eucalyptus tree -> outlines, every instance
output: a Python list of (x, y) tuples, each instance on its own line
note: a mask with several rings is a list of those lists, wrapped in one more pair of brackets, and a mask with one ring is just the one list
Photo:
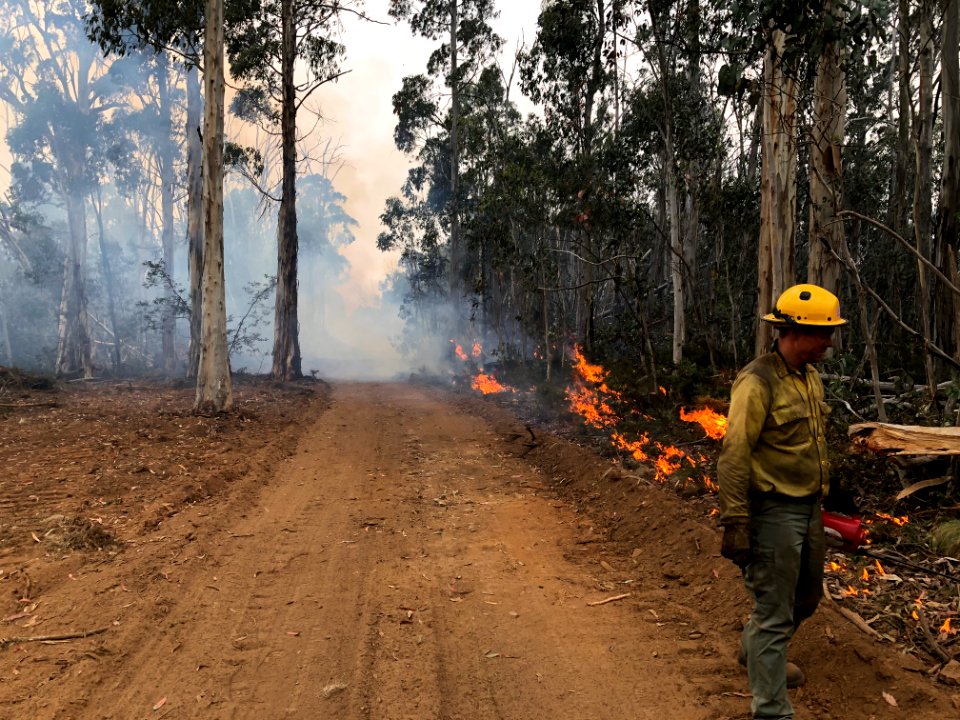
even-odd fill
[(712, 70), (705, 59), (704, 45), (716, 47), (723, 38), (723, 32), (715, 29), (726, 25), (725, 13), (701, 0), (661, 1), (636, 3), (643, 12), (636, 19), (634, 41), (641, 52), (653, 78), (643, 77), (640, 82), (656, 91), (659, 111), (653, 121), (660, 137), (658, 154), (662, 168), (662, 182), (657, 192), (662, 193), (665, 213), (663, 233), (670, 243), (659, 256), (665, 257), (673, 294), (671, 358), (675, 364), (680, 363), (693, 335), (697, 333), (700, 346), (705, 339), (712, 358), (714, 342), (705, 322), (693, 323), (695, 317), (703, 318), (702, 306), (712, 305), (696, 301), (707, 294), (693, 292), (698, 283), (699, 250), (701, 231), (701, 207), (709, 175), (705, 169), (718, 166), (723, 155), (721, 114), (705, 90), (704, 75)]
[[(881, 21), (872, 10), (872, 0), (849, 3), (828, 1), (806, 5), (780, 0), (767, 4), (734, 3), (730, 12), (735, 26), (745, 29), (744, 39), (731, 43), (741, 54), (741, 64), (749, 66), (762, 56), (761, 91), (761, 205), (758, 256), (758, 303), (761, 310), (771, 307), (779, 293), (798, 280), (797, 176), (803, 114), (812, 78), (814, 86), (812, 103), (814, 113), (809, 140), (811, 194), (807, 276), (811, 281), (834, 285), (837, 271), (829, 245), (841, 241), (834, 217), (842, 205), (841, 182), (841, 152), (847, 97), (842, 58), (869, 47)], [(771, 327), (763, 323), (756, 334), (755, 353), (765, 353), (771, 340)]]
[(22, 204), (8, 200), (0, 201), (0, 256), (4, 259), (0, 264), (0, 346), (5, 366), (49, 369), (49, 364), (42, 361), (49, 344), (50, 329), (57, 325), (57, 299), (62, 291), (63, 249), (40, 214), (26, 211)]
[[(448, 243), (446, 270), (449, 297), (454, 309), (453, 333), (463, 330), (465, 314), (462, 302), (467, 291), (464, 281), (466, 269), (466, 249), (461, 227), (461, 133), (463, 96), (502, 44), (502, 39), (494, 33), (489, 23), (495, 15), (494, 0), (391, 0), (390, 13), (395, 18), (408, 20), (415, 33), (442, 44), (429, 57), (426, 74), (404, 77), (402, 89), (393, 97), (394, 109), (398, 117), (395, 138), (398, 149), (410, 153), (432, 149), (446, 155), (445, 166), (428, 163), (442, 174), (435, 174), (435, 181), (445, 177), (447, 189), (444, 205)], [(439, 97), (438, 84), (449, 90), (449, 104), (444, 108)]]
[(229, 361), (224, 285), (223, 228), (223, 155), (225, 80), (224, 33), (224, 0), (206, 0), (204, 20), (204, 116), (202, 157), (203, 169), (203, 233), (204, 243), (202, 277), (203, 297), (200, 350), (194, 410), (203, 413), (219, 413), (231, 410), (233, 405), (232, 381)]
[(598, 280), (595, 275), (600, 262), (599, 245), (602, 228), (596, 228), (591, 217), (592, 207), (598, 200), (597, 154), (613, 122), (613, 104), (609, 91), (614, 85), (609, 58), (616, 55), (616, 28), (624, 22), (619, 5), (605, 0), (557, 0), (544, 6), (538, 20), (538, 32), (532, 47), (524, 55), (520, 67), (523, 90), (536, 102), (542, 103), (557, 142), (569, 158), (567, 177), (573, 186), (566, 188), (566, 200), (556, 211), (558, 215), (568, 214), (576, 218), (575, 224), (567, 226), (570, 249), (579, 260), (579, 276), (575, 284), (579, 289), (576, 307), (575, 334), (577, 341), (589, 347), (593, 340)]
[[(122, 149), (112, 154), (113, 180), (120, 195), (136, 208), (143, 232), (159, 238), (159, 255), (162, 272), (159, 331), (162, 336), (158, 365), (168, 372), (175, 371), (178, 362), (175, 344), (175, 319), (183, 313), (174, 280), (176, 250), (175, 235), (178, 214), (175, 199), (182, 184), (177, 180), (183, 165), (174, 127), (183, 107), (182, 77), (168, 55), (158, 53), (135, 57), (141, 61), (136, 82), (130, 82), (130, 102), (116, 112), (114, 124), (118, 129), (118, 144), (123, 143)], [(98, 222), (102, 225), (102, 212), (99, 203), (95, 206)], [(105, 275), (110, 273), (105, 264)], [(108, 288), (114, 283), (108, 279)]]
[[(928, 269), (922, 259), (929, 256), (932, 224), (932, 164), (934, 121), (934, 70), (936, 49), (934, 43), (934, 19), (936, 0), (919, 0), (919, 52), (917, 62), (918, 96), (912, 131), (916, 169), (913, 199), (913, 234), (917, 252), (921, 257), (918, 261), (918, 286), (922, 331), (925, 338), (932, 339), (933, 321), (930, 304), (931, 292)], [(936, 378), (931, 354), (925, 353), (925, 360), (928, 385), (931, 394), (935, 395)]]
[[(199, 412), (215, 413), (231, 410), (233, 401), (227, 342), (223, 257), (223, 158), (225, 35), (224, 0), (142, 0), (133, 3), (117, 0), (93, 0), (96, 11), (88, 16), (89, 33), (107, 50), (122, 54), (134, 47), (152, 46), (156, 51), (175, 50), (182, 55), (190, 69), (198, 64), (199, 40), (203, 38), (204, 100), (202, 131), (199, 122), (199, 94), (196, 87), (188, 87), (197, 76), (188, 72), (187, 142), (202, 137), (203, 148), (197, 144), (188, 145), (189, 189), (188, 211), (189, 219), (192, 318), (200, 318), (199, 323), (191, 322), (191, 369), (195, 356), (197, 382), (194, 409)], [(201, 183), (196, 174), (196, 164), (202, 158), (202, 200), (197, 197)]]
[(187, 376), (195, 376), (199, 362), (202, 307), (203, 220), (202, 213), (201, 118), (203, 103), (198, 72), (203, 28), (204, 0), (90, 0), (91, 10), (85, 17), (88, 35), (107, 53), (122, 55), (147, 48), (179, 59), (185, 70), (186, 106), (183, 137), (186, 148), (187, 221), (186, 226), (190, 296), (190, 344)]
[(809, 142), (809, 207), (807, 281), (824, 287), (834, 293), (838, 292), (840, 266), (834, 255), (844, 242), (843, 225), (837, 213), (843, 209), (842, 165), (842, 149), (848, 105), (845, 68), (843, 60), (842, 30), (846, 14), (841, 3), (828, 0), (824, 3), (821, 15), (824, 31), (819, 44), (822, 49), (817, 59), (812, 101), (813, 111)]
[(91, 378), (94, 371), (91, 332), (87, 307), (87, 200), (104, 168), (106, 135), (103, 131), (125, 90), (120, 81), (121, 75), (110, 73), (111, 66), (85, 38), (82, 16), (86, 5), (78, 0), (59, 0), (53, 3), (34, 3), (6, 0), (0, 26), (5, 56), (0, 64), (0, 99), (10, 108), (16, 121), (7, 137), (14, 159), (11, 178), (21, 201), (43, 202), (50, 198), (62, 207), (68, 220), (55, 368), (60, 375), (78, 374)]
[[(936, 235), (936, 254), (940, 268), (956, 286), (960, 286), (958, 275), (958, 260), (960, 256), (960, 0), (945, 0), (943, 4), (942, 51), (941, 62), (943, 151)], [(938, 316), (950, 320), (941, 324), (941, 338), (944, 348), (960, 361), (960, 295), (941, 284), (937, 299)]]
[(344, 47), (335, 39), (343, 12), (357, 12), (352, 2), (339, 0), (234, 0), (231, 5), (228, 45), (232, 77), (243, 83), (233, 107), (248, 119), (261, 121), (280, 133), (281, 171), (277, 237), (278, 249), (276, 302), (272, 375), (279, 380), (291, 380), (302, 376), (299, 334), (297, 273), (298, 261), (298, 243), (296, 199), (298, 115), (316, 91), (322, 86), (340, 77)]

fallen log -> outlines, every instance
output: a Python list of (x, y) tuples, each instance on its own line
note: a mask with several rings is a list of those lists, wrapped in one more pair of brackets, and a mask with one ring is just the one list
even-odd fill
[(850, 425), (848, 435), (856, 442), (879, 454), (886, 455), (960, 455), (960, 427), (940, 427), (910, 426), (871, 422)]

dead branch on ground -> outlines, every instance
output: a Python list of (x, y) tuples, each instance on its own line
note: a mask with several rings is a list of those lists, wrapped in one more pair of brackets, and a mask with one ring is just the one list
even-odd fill
[(106, 627), (102, 627), (94, 630), (74, 633), (69, 633), (54, 635), (2, 638), (0, 638), (0, 650), (11, 644), (18, 644), (30, 642), (56, 642), (77, 639), (81, 639), (106, 632), (110, 628)]

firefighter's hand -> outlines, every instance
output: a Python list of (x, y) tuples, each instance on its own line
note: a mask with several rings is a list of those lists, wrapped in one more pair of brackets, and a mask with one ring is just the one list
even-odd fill
[(726, 521), (724, 525), (721, 549), (721, 555), (730, 560), (743, 570), (748, 565), (751, 559), (751, 548), (748, 518), (737, 518)]

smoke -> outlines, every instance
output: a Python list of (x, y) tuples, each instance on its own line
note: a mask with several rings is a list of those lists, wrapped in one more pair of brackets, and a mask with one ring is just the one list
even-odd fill
[[(435, 43), (414, 36), (408, 26), (367, 23), (347, 15), (342, 39), (347, 48), (346, 75), (316, 94), (314, 108), (324, 120), (312, 129), (309, 113), (301, 113), (301, 130), (319, 139), (303, 145), (309, 156), (332, 146), (339, 161), (319, 165), (302, 162), (306, 176), (298, 180), (298, 208), (301, 248), (299, 282), (300, 340), (304, 371), (339, 379), (390, 379), (422, 370), (438, 372), (451, 368), (448, 332), (451, 310), (442, 303), (418, 306), (416, 318), (404, 313), (404, 297), (411, 291), (399, 267), (399, 253), (383, 253), (375, 246), (386, 199), (400, 192), (412, 162), (394, 147), (392, 98), (405, 76), (423, 72)], [(108, 370), (115, 330), (121, 341), (125, 371), (147, 371), (159, 367), (160, 336), (156, 321), (165, 300), (164, 283), (173, 286), (184, 301), (188, 282), (183, 194), (178, 188), (173, 266), (162, 267), (163, 283), (149, 287), (145, 262), (157, 267), (162, 255), (157, 186), (150, 177), (151, 149), (162, 142), (163, 119), (131, 102), (121, 124), (108, 123), (96, 191), (87, 186), (85, 279), (97, 369)], [(31, 217), (8, 236), (18, 244), (0, 238), (0, 362), (51, 370), (57, 343), (57, 317), (68, 234), (63, 202), (54, 196), (27, 203), (22, 196), (13, 198), (12, 211), (29, 211)], [(227, 310), (234, 333), (233, 368), (257, 372), (269, 372), (273, 333), (273, 295), (267, 287), (276, 270), (276, 208), (263, 209), (256, 192), (234, 175), (227, 180), (225, 204), (225, 271)], [(149, 91), (156, 67), (145, 55), (139, 77), (135, 58), (105, 61), (95, 71), (117, 77), (110, 93), (132, 99), (134, 89)], [(537, 0), (505, 4), (502, 32), (511, 44), (521, 32), (513, 25), (521, 12), (528, 28), (540, 5)], [(185, 365), (190, 332), (181, 304), (176, 329), (176, 353), (181, 368)], [(99, 52), (77, 32), (58, 59), (70, 67), (69, 53)], [(12, 161), (10, 146), (0, 142), (0, 185), (9, 186)], [(365, 9), (374, 19), (387, 20), (388, 0), (370, 0)], [(228, 116), (229, 139), (248, 142), (249, 129)], [(171, 121), (178, 153), (183, 151), (181, 106)], [(6, 131), (24, 123), (25, 113), (6, 107)], [(117, 304), (115, 328), (108, 313), (108, 283)], [(102, 243), (94, 200), (102, 197)], [(104, 248), (113, 269), (108, 279), (100, 248)], [(183, 156), (176, 158), (177, 179), (184, 180)]]

